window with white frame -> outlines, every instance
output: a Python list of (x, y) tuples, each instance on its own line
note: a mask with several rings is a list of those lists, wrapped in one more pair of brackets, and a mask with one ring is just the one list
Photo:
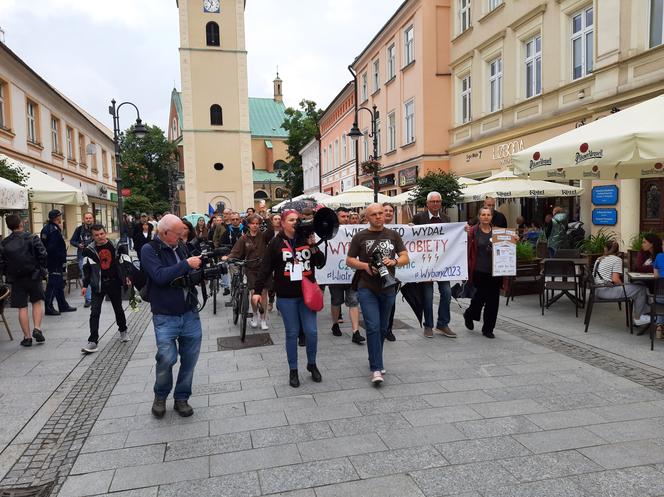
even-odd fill
[(332, 145), (331, 143), (328, 147), (328, 171), (334, 170), (332, 169), (334, 168), (333, 153)]
[(541, 35), (538, 34), (525, 42), (525, 70), (526, 98), (541, 94), (542, 89), (541, 72)]
[(502, 108), (502, 58), (498, 57), (489, 63), (489, 106), (490, 112), (494, 112)]
[(350, 154), (351, 160), (355, 160), (356, 158), (356, 142), (349, 138), (346, 139), (351, 140), (350, 143)]
[(593, 69), (593, 7), (591, 6), (575, 14), (571, 17), (572, 27), (571, 43), (572, 53), (572, 78), (577, 79), (585, 76), (591, 73)]
[(461, 78), (460, 83), (460, 98), (461, 120), (462, 124), (471, 121), (472, 117), (471, 104), (471, 77), (469, 74)]
[(73, 130), (71, 127), (67, 126), (66, 131), (66, 138), (67, 154), (67, 158), (71, 160), (75, 159), (74, 158), (74, 135)]
[(664, 42), (664, 0), (650, 0), (650, 21), (649, 44), (650, 48), (660, 45)]
[(380, 87), (380, 64), (379, 59), (375, 59), (372, 64), (373, 72), (373, 92), (377, 91)]
[(396, 76), (396, 49), (395, 44), (391, 44), (387, 50), (387, 80), (390, 80)]
[(460, 32), (465, 32), (471, 25), (471, 0), (459, 0), (459, 20)]
[(51, 116), (51, 140), (52, 152), (57, 153), (61, 153), (60, 148), (60, 122), (58, 118)]
[(0, 79), (0, 129), (6, 129), (9, 127), (6, 121), (7, 117), (6, 106), (5, 101), (7, 97), (6, 83)]
[(406, 66), (413, 62), (415, 57), (414, 50), (414, 27), (410, 26), (405, 30), (404, 35), (404, 66)]
[(503, 0), (488, 0), (488, 11), (490, 12), (492, 11), (503, 3)]
[(376, 154), (378, 158), (382, 155), (381, 146), (381, 120), (377, 118), (376, 123), (376, 139), (377, 149)]
[(323, 161), (322, 159), (323, 165), (323, 172), (328, 172), (329, 168), (327, 156), (327, 150), (325, 149), (323, 149)]
[(29, 142), (36, 143), (38, 142), (37, 128), (37, 104), (27, 99), (26, 109), (27, 125), (27, 137)]
[(362, 74), (361, 79), (361, 84), (360, 101), (364, 101), (368, 99), (368, 79), (367, 74), (366, 72)]
[(79, 133), (78, 141), (79, 151), (79, 164), (85, 166), (86, 166), (87, 162), (86, 152), (85, 141), (85, 136), (81, 133)]
[(342, 153), (342, 164), (345, 164), (347, 161), (347, 138), (344, 134), (341, 139)]
[(394, 111), (388, 114), (388, 132), (387, 151), (390, 152), (396, 150), (396, 116)]
[(338, 139), (337, 139), (334, 144), (335, 148), (334, 153), (334, 161), (335, 167), (339, 167), (340, 163), (340, 148)]
[(414, 100), (410, 100), (404, 104), (404, 129), (405, 133), (404, 138), (405, 144), (409, 144), (415, 142), (415, 107)]
[(368, 130), (364, 130), (363, 133), (363, 160), (368, 162), (369, 158), (369, 147)]

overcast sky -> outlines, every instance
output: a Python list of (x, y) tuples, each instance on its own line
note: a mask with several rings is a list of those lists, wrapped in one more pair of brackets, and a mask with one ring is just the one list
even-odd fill
[[(145, 122), (165, 128), (168, 116), (170, 93), (174, 85), (180, 90), (178, 14), (175, 0), (0, 0), (0, 26), (5, 32), (6, 45), (45, 79), (108, 126), (112, 125), (108, 109), (111, 98), (121, 101), (129, 100), (137, 104)], [(272, 83), (278, 65), (286, 104), (295, 106), (303, 97), (315, 101), (324, 108), (351, 78), (347, 67), (397, 9), (403, 0), (248, 0), (246, 12), (246, 32), (249, 57), (249, 95), (256, 97), (272, 97)], [(135, 120), (130, 111), (123, 108), (120, 126), (127, 127)]]

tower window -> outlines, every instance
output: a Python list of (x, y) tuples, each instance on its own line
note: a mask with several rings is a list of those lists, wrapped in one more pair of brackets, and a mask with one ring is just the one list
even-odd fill
[(211, 125), (223, 125), (223, 120), (222, 107), (217, 104), (215, 104), (210, 107), (210, 117)]
[(206, 44), (209, 46), (220, 46), (220, 42), (219, 25), (215, 22), (211, 21), (206, 24)]

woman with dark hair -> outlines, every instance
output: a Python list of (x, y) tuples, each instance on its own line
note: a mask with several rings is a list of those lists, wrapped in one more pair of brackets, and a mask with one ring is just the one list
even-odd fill
[(140, 260), (142, 247), (153, 239), (153, 229), (151, 224), (146, 220), (141, 219), (140, 223), (134, 227), (134, 250), (136, 251), (138, 259)]
[(494, 331), (499, 307), (500, 290), (503, 278), (492, 276), (492, 210), (486, 206), (479, 209), (478, 218), (480, 222), (468, 230), (468, 284), (472, 285), (476, 290), (469, 307), (464, 313), (464, 318), (466, 329), (474, 330), (474, 321), (480, 321), (484, 307), (482, 333), (486, 338), (495, 339)]
[(325, 257), (315, 244), (315, 234), (303, 239), (295, 232), (299, 214), (296, 210), (285, 210), (281, 215), (282, 231), (275, 234), (267, 245), (255, 285), (252, 302), (255, 306), (260, 302), (262, 293), (270, 276), (273, 276), (277, 300), (277, 307), (281, 313), (284, 324), (286, 337), (285, 345), (290, 372), (289, 384), (296, 389), (300, 384), (298, 373), (297, 343), (300, 326), (304, 331), (306, 338), (307, 370), (311, 373), (313, 381), (322, 382), (322, 376), (316, 365), (317, 341), (317, 314), (305, 305), (302, 289), (302, 279), (306, 278), (315, 283), (315, 267), (322, 268), (325, 263)]
[(643, 273), (653, 273), (653, 264), (658, 254), (662, 252), (662, 240), (655, 233), (648, 233), (643, 238), (641, 248), (637, 256), (635, 271)]
[(618, 242), (611, 241), (606, 243), (604, 250), (604, 255), (597, 260), (594, 265), (592, 275), (596, 285), (601, 285), (596, 291), (596, 295), (600, 298), (604, 298), (608, 299), (626, 296), (633, 300), (633, 312), (634, 324), (638, 326), (643, 326), (650, 323), (650, 317), (646, 313), (648, 309), (647, 300), (647, 289), (644, 285), (630, 284), (623, 284), (622, 278), (623, 274), (623, 259), (617, 255), (619, 248)]
[(207, 242), (208, 238), (208, 228), (204, 217), (199, 217), (196, 224), (195, 229), (195, 233), (197, 239), (198, 237), (199, 242)]
[(181, 219), (187, 230), (186, 237), (187, 238), (182, 240), (186, 245), (189, 252), (192, 256), (197, 256), (201, 254), (200, 242), (196, 235), (196, 229), (187, 219)]

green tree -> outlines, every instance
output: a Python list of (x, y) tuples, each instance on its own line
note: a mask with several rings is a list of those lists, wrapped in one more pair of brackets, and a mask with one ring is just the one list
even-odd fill
[(149, 198), (143, 195), (139, 194), (134, 194), (132, 190), (132, 195), (123, 199), (124, 205), (124, 210), (127, 214), (131, 214), (150, 213), (153, 211), (153, 205)]
[(147, 198), (151, 205), (169, 198), (169, 181), (174, 170), (177, 166), (177, 148), (173, 143), (169, 142), (163, 131), (158, 126), (148, 126), (148, 132), (146, 136), (140, 139), (135, 136), (131, 128), (121, 135), (120, 143), (122, 167), (122, 176), (123, 186), (132, 189), (132, 196), (136, 194)]
[(160, 214), (160, 215), (167, 211), (171, 211), (171, 204), (169, 201), (163, 200), (158, 200), (152, 204), (153, 213), (156, 215), (156, 214)]
[(446, 209), (455, 205), (460, 197), (461, 190), (457, 176), (452, 173), (441, 171), (436, 172), (430, 171), (425, 176), (417, 178), (416, 189), (417, 195), (414, 200), (418, 206), (424, 206), (426, 203), (426, 198), (429, 193), (435, 191), (441, 194), (442, 200), (442, 208)]
[(285, 110), (286, 117), (282, 125), (289, 135), (286, 141), (289, 157), (286, 167), (279, 171), (279, 175), (284, 181), (292, 196), (300, 195), (303, 191), (303, 180), (302, 159), (299, 152), (310, 140), (318, 135), (319, 131), (318, 124), (324, 110), (319, 109), (314, 101), (304, 99), (300, 103), (297, 109), (290, 107)]
[(21, 186), (26, 186), (28, 177), (22, 170), (13, 166), (8, 163), (6, 159), (0, 159), (0, 177), (4, 178), (8, 180)]

